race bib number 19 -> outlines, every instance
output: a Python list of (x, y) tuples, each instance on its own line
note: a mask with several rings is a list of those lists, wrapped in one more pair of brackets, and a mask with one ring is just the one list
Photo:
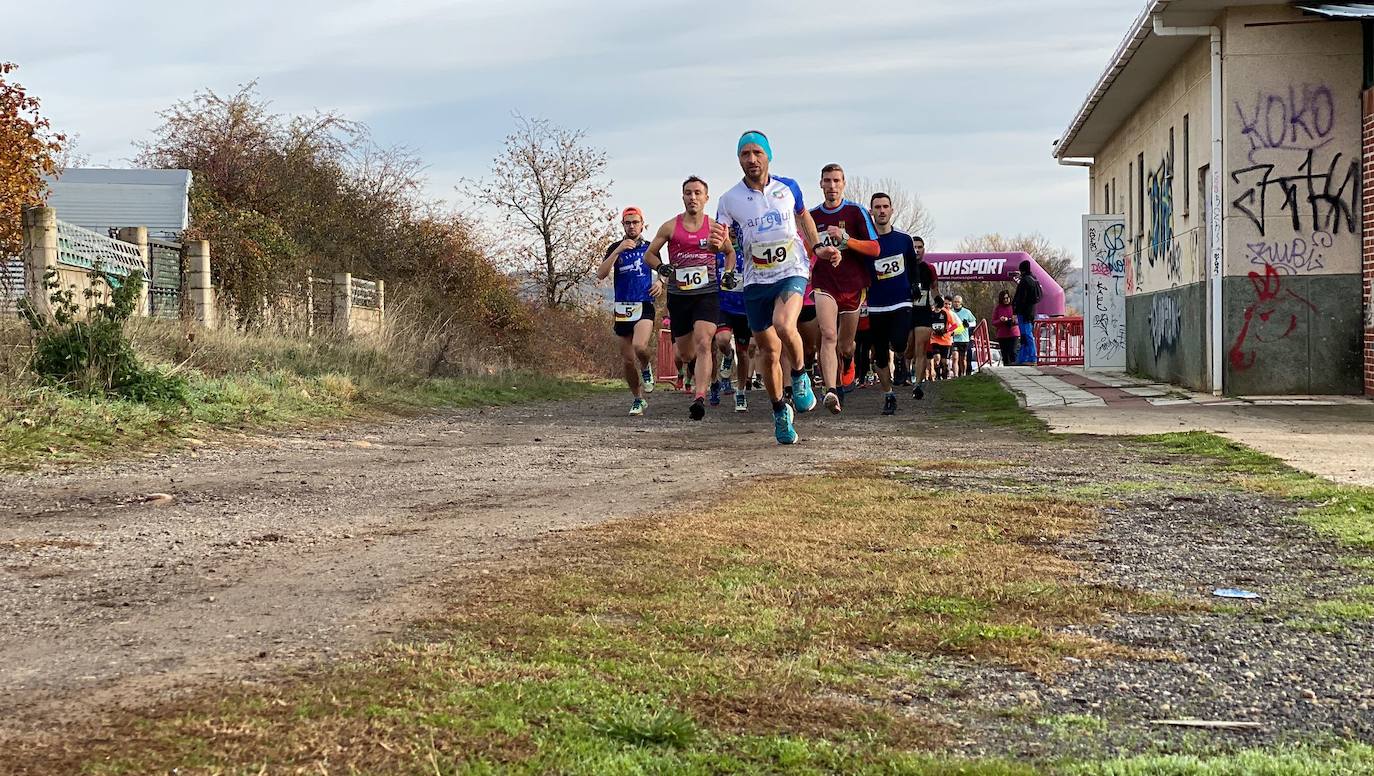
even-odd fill
[(899, 276), (904, 270), (904, 257), (901, 255), (897, 255), (878, 259), (873, 263), (878, 280), (887, 280)]
[(793, 244), (791, 240), (777, 242), (763, 243), (751, 246), (751, 256), (753, 264), (757, 269), (764, 270), (776, 269), (786, 263), (790, 258), (790, 252)]
[(623, 323), (636, 322), (640, 320), (643, 314), (642, 303), (616, 303), (614, 307), (615, 319), (616, 323)]

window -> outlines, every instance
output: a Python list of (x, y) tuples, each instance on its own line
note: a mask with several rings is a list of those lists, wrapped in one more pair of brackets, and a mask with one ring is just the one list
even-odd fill
[(1144, 155), (1143, 151), (1138, 154), (1137, 162), (1136, 195), (1136, 234), (1142, 241), (1145, 229), (1145, 168)]
[(1182, 132), (1182, 149), (1183, 155), (1181, 169), (1185, 180), (1182, 214), (1187, 217), (1190, 208), (1191, 188), (1186, 185), (1189, 176), (1186, 174), (1191, 170), (1190, 161), (1190, 116), (1186, 113), (1183, 117)]
[(1110, 189), (1109, 185), (1104, 183), (1103, 192), (1104, 199), (1103, 200), (1103, 207), (1102, 214), (1111, 214), (1111, 206)]
[(1121, 213), (1121, 209), (1119, 201), (1117, 198), (1117, 190), (1116, 179), (1114, 176), (1111, 181), (1111, 205), (1108, 211), (1109, 214)]
[(1128, 163), (1128, 198), (1126, 211), (1128, 230), (1128, 236), (1136, 233), (1133, 222), (1135, 209), (1134, 204), (1134, 185), (1135, 175), (1133, 163)]

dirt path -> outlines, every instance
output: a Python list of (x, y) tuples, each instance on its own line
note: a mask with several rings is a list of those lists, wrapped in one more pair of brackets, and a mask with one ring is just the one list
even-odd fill
[[(628, 419), (621, 396), (603, 396), (574, 403), (455, 413), (338, 432), (260, 438), (237, 450), (207, 450), (108, 467), (4, 477), (0, 483), (0, 635), (0, 739), (99, 710), (157, 700), (208, 678), (250, 678), (343, 653), (387, 637), (426, 612), (432, 579), (460, 577), (516, 563), (530, 546), (561, 530), (660, 509), (697, 494), (710, 495), (737, 477), (810, 470), (826, 461), (885, 454), (872, 440), (916, 433), (922, 413), (879, 418), (877, 392), (858, 393), (842, 421), (813, 414), (798, 423), (804, 444), (785, 450), (774, 445), (767, 409), (756, 406), (748, 415), (714, 411), (703, 424), (687, 422), (680, 395), (655, 394), (650, 418)], [(146, 500), (158, 492), (172, 500)]]

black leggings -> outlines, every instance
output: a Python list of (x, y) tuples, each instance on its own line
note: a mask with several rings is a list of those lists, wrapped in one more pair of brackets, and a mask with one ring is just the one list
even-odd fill
[(1018, 337), (998, 337), (997, 341), (1002, 358), (1003, 365), (1011, 365), (1015, 363), (1016, 359), (1018, 344)]

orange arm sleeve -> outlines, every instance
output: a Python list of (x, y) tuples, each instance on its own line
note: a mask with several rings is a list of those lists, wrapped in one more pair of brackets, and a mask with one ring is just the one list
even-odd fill
[(873, 258), (878, 258), (880, 251), (879, 243), (875, 240), (859, 240), (851, 238), (847, 243), (846, 247), (866, 256)]

